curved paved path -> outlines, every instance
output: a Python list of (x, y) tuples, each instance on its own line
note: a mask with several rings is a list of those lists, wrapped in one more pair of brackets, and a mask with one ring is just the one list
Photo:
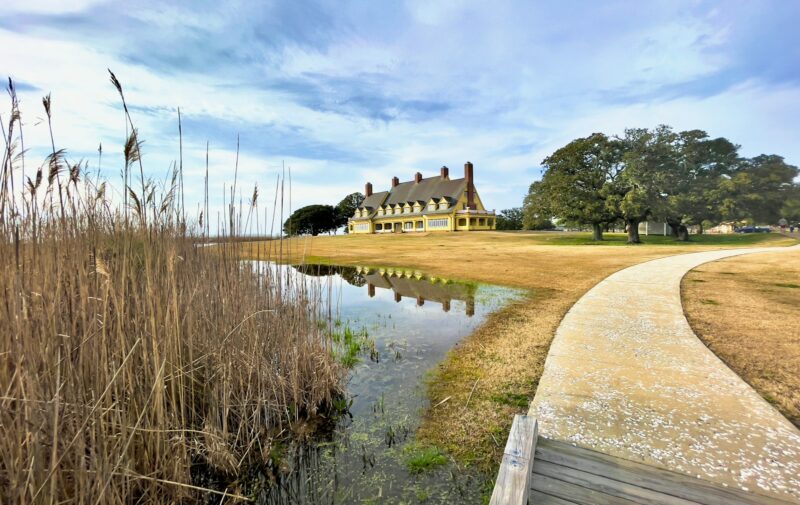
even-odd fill
[(794, 247), (713, 251), (679, 255), (646, 262), (617, 272), (596, 285), (571, 308), (557, 330), (530, 412), (540, 423), (540, 435), (610, 454), (765, 494), (773, 494), (800, 501), (800, 432), (712, 353), (695, 335), (684, 316), (680, 296), (680, 282), (685, 273), (700, 264), (736, 255), (772, 251), (798, 250)]

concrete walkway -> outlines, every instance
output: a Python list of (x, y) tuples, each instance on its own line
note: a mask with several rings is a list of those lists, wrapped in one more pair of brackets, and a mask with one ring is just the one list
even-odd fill
[(800, 432), (723, 363), (695, 336), (684, 315), (680, 298), (680, 282), (685, 273), (703, 263), (737, 255), (761, 252), (786, 251), (790, 248), (764, 248), (693, 253), (664, 258), (633, 266), (609, 276), (586, 294), (570, 310), (558, 327), (530, 413), (540, 421), (540, 435), (620, 457), (650, 464), (751, 491), (800, 501)]

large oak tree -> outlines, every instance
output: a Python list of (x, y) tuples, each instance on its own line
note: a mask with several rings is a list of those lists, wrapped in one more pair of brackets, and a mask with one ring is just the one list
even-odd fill
[(525, 212), (527, 216), (548, 217), (557, 217), (569, 225), (592, 226), (594, 240), (602, 240), (603, 229), (606, 225), (619, 219), (618, 207), (608, 202), (614, 198), (616, 185), (622, 169), (622, 152), (620, 142), (600, 133), (595, 133), (588, 137), (574, 140), (545, 159), (542, 163), (545, 170), (542, 179), (532, 184), (525, 200)]

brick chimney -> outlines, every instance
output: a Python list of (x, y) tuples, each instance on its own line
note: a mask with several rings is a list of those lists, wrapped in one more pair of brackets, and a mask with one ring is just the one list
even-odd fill
[(415, 175), (415, 183), (417, 183), (421, 182), (422, 178), (422, 174), (419, 172), (418, 171)]
[(399, 181), (398, 177), (393, 177), (392, 180), (392, 187), (395, 187), (399, 185)]
[(465, 170), (464, 175), (467, 185), (467, 203), (468, 209), (472, 210), (476, 210), (476, 205), (474, 201), (474, 192), (475, 194), (474, 186), (473, 165), (471, 162), (467, 161), (464, 166)]
[(449, 179), (449, 168), (446, 166), (442, 166), (441, 169), (441, 178), (444, 179)]
[(365, 197), (368, 197), (372, 195), (373, 193), (373, 187), (371, 183), (369, 182), (367, 182), (365, 186)]

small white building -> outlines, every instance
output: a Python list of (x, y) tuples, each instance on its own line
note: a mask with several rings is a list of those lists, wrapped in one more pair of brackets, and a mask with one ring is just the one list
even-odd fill
[(668, 236), (670, 233), (670, 226), (666, 223), (659, 222), (653, 221), (646, 221), (639, 223), (639, 234), (647, 236), (648, 235), (659, 235)]
[(716, 234), (729, 234), (734, 233), (736, 227), (734, 223), (730, 222), (725, 222), (707, 229), (705, 233)]

